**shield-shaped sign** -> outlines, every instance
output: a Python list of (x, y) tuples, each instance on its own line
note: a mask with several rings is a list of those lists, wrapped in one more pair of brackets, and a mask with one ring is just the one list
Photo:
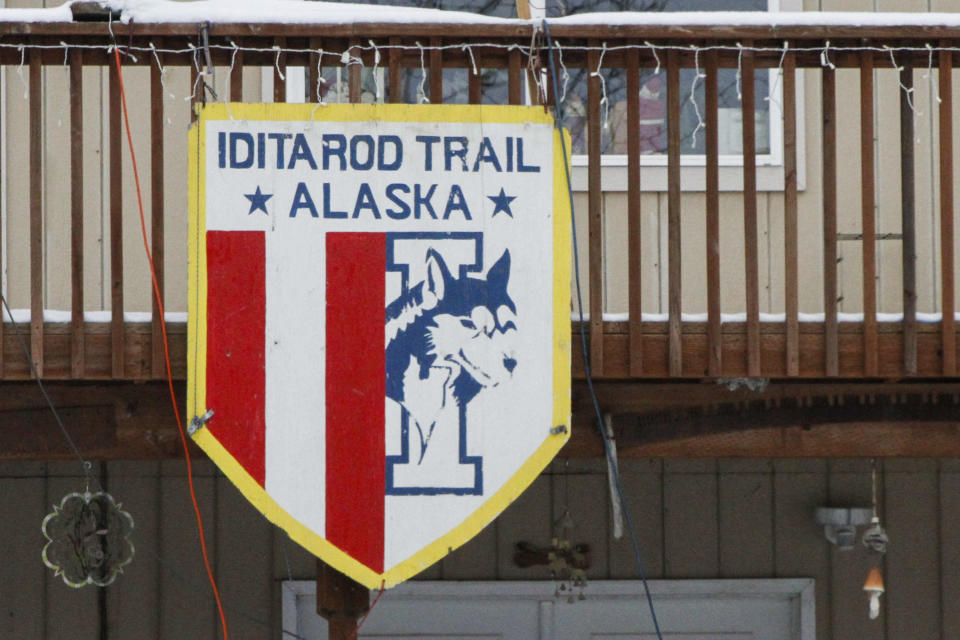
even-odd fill
[(475, 535), (525, 489), (568, 439), (570, 410), (569, 209), (558, 133), (542, 108), (494, 106), (217, 104), (204, 107), (190, 137), (191, 188), (188, 409), (192, 416), (213, 415), (192, 437), (264, 515), (329, 564), (370, 588), (392, 586), (418, 573)]

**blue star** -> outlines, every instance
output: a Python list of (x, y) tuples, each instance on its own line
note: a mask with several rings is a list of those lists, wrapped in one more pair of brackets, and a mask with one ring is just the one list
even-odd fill
[(498, 213), (502, 211), (512, 218), (513, 216), (512, 212), (510, 208), (510, 203), (517, 197), (513, 196), (507, 196), (503, 188), (501, 188), (498, 196), (487, 196), (495, 205), (492, 216), (495, 217)]
[(268, 214), (266, 207), (266, 203), (272, 196), (272, 194), (263, 194), (258, 184), (255, 193), (251, 194), (243, 194), (251, 203), (248, 216), (258, 210), (262, 210), (266, 214)]

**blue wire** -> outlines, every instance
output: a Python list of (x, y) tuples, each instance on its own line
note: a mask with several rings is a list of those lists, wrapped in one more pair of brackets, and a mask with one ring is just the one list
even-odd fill
[(563, 118), (559, 101), (558, 82), (554, 60), (553, 45), (548, 22), (543, 19), (543, 25), (546, 38), (555, 105), (555, 124), (560, 134), (571, 217), (574, 265), (574, 271), (579, 318), (579, 332), (586, 380), (597, 420), (597, 427), (603, 442), (607, 461), (613, 474), (619, 502), (627, 523), (634, 554), (637, 573), (641, 579), (658, 640), (663, 640), (646, 576), (637, 534), (625, 497), (618, 465), (614, 458), (608, 437), (605, 432), (603, 419), (593, 382), (584, 326), (583, 308), (580, 277), (574, 202), (566, 144), (561, 122)]

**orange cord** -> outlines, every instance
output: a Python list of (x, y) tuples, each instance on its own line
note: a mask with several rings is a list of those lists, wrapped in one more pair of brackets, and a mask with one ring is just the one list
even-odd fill
[(190, 455), (186, 435), (178, 407), (173, 382), (162, 295), (159, 289), (154, 265), (148, 242), (143, 203), (127, 109), (119, 50), (115, 46), (114, 51), (126, 130), (135, 181), (143, 242), (152, 279), (153, 289), (157, 302), (160, 315), (167, 377), (172, 404), (183, 448), (186, 463), (190, 495), (196, 518), (205, 568), (213, 591), (223, 631), (224, 640), (228, 640), (226, 619), (216, 582), (212, 571), (206, 546), (202, 519), (196, 496)]

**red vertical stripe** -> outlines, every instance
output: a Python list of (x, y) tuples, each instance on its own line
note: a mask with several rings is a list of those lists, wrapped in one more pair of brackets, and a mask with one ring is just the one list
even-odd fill
[(265, 269), (265, 237), (263, 232), (211, 231), (207, 233), (208, 286), (207, 305), (207, 407), (216, 413), (208, 425), (211, 432), (262, 487), (265, 481), (264, 427), (265, 363)]
[(385, 471), (385, 437), (384, 428), (385, 377), (384, 324), (385, 302), (385, 235), (376, 233), (329, 233), (326, 237), (327, 282), (326, 287), (326, 489), (326, 536), (328, 540), (374, 571), (383, 572)]

